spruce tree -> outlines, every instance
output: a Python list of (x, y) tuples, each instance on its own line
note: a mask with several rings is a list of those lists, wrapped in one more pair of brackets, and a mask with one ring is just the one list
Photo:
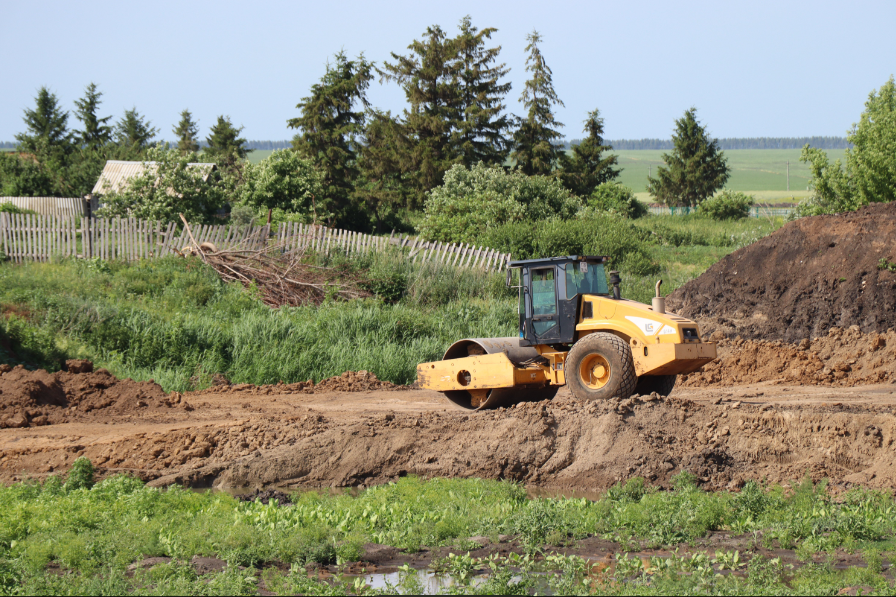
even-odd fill
[(366, 114), (364, 134), (360, 141), (358, 149), (358, 166), (361, 174), (355, 188), (355, 196), (358, 202), (364, 205), (368, 214), (374, 219), (375, 229), (380, 230), (385, 222), (400, 209), (411, 205), (410, 195), (411, 189), (405, 182), (405, 176), (402, 159), (411, 153), (413, 142), (407, 135), (407, 129), (388, 112), (372, 109)]
[(86, 87), (84, 98), (75, 101), (76, 108), (75, 115), (82, 124), (83, 130), (75, 131), (78, 144), (82, 147), (92, 151), (98, 150), (110, 142), (112, 138), (112, 127), (107, 124), (113, 118), (109, 116), (100, 118), (97, 113), (103, 94), (97, 90), (97, 86), (92, 82)]
[(56, 95), (52, 93), (45, 87), (41, 87), (35, 100), (36, 104), (35, 109), (26, 109), (24, 119), (27, 131), (15, 136), (21, 151), (35, 155), (39, 160), (44, 161), (49, 158), (59, 160), (72, 151), (72, 136), (67, 126), (69, 113), (61, 109)]
[(211, 127), (210, 134), (206, 139), (208, 146), (204, 152), (208, 157), (227, 162), (237, 159), (241, 160), (245, 158), (251, 150), (245, 147), (247, 140), (239, 137), (243, 127), (235, 128), (229, 117), (222, 115), (217, 118), (216, 124)]
[(352, 200), (355, 184), (359, 176), (357, 164), (358, 137), (363, 133), (365, 112), (367, 106), (366, 91), (373, 76), (373, 64), (360, 55), (356, 60), (349, 60), (342, 51), (335, 55), (335, 64), (328, 64), (325, 73), (319, 82), (313, 85), (310, 96), (303, 98), (297, 106), (301, 113), (299, 117), (288, 120), (288, 127), (299, 130), (292, 142), (293, 148), (303, 156), (309, 158), (323, 174), (323, 207), (343, 222), (357, 218), (358, 212), (352, 209)]
[(545, 62), (538, 45), (542, 40), (541, 35), (535, 30), (526, 37), (529, 43), (525, 50), (529, 53), (526, 64), (526, 70), (531, 73), (531, 78), (526, 82), (521, 98), (528, 112), (514, 136), (514, 150), (511, 156), (521, 171), (528, 175), (549, 175), (556, 164), (561, 150), (557, 145), (562, 136), (556, 128), (564, 126), (555, 120), (552, 110), (553, 105), (565, 106), (557, 96), (552, 83), (552, 72)]
[(730, 170), (727, 164), (727, 159), (719, 148), (718, 141), (709, 137), (705, 128), (696, 119), (696, 108), (692, 107), (685, 112), (684, 116), (676, 121), (676, 130), (672, 137), (673, 151), (662, 156), (666, 166), (657, 167), (656, 177), (649, 177), (647, 189), (657, 200), (669, 206), (697, 207), (702, 201), (712, 196), (714, 192), (724, 187), (729, 177)]
[(479, 162), (489, 165), (502, 165), (509, 153), (510, 142), (506, 134), (512, 126), (511, 116), (503, 113), (505, 107), (503, 100), (511, 88), (511, 83), (500, 83), (501, 78), (507, 75), (510, 69), (503, 63), (497, 63), (501, 47), (485, 48), (486, 40), (490, 38), (497, 28), (486, 28), (480, 31), (472, 23), (469, 15), (463, 18), (459, 26), (460, 34), (453, 40), (456, 48), (456, 67), (459, 90), (459, 113), (454, 134), (456, 150), (460, 155), (464, 165), (471, 166)]
[(403, 87), (410, 108), (405, 110), (401, 121), (408, 137), (414, 140), (409, 153), (399, 157), (401, 167), (412, 187), (410, 195), (413, 207), (422, 205), (426, 192), (441, 183), (444, 173), (453, 165), (462, 161), (454, 148), (452, 133), (460, 119), (457, 52), (455, 44), (440, 27), (435, 25), (427, 28), (422, 41), (414, 40), (408, 47), (411, 54), (404, 56), (392, 53), (393, 63), (384, 63), (381, 73), (385, 79), (395, 81)]
[(199, 150), (198, 135), (199, 130), (198, 123), (194, 121), (191, 113), (187, 108), (181, 112), (181, 120), (173, 130), (174, 135), (177, 139), (177, 149), (182, 153), (195, 153)]
[(152, 127), (151, 123), (138, 113), (135, 107), (130, 110), (126, 110), (123, 117), (116, 123), (114, 131), (115, 142), (118, 147), (117, 156), (122, 159), (139, 159), (142, 153), (151, 145), (154, 138), (158, 132), (157, 128)]
[(604, 119), (600, 117), (599, 109), (588, 113), (584, 131), (588, 136), (572, 147), (571, 155), (565, 152), (560, 154), (560, 178), (566, 188), (578, 195), (584, 197), (590, 196), (597, 186), (614, 179), (619, 175), (620, 171), (614, 168), (618, 162), (618, 155), (603, 155), (612, 150), (612, 146), (605, 144), (603, 125)]

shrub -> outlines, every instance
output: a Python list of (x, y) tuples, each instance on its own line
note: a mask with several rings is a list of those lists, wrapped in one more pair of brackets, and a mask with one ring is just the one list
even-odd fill
[(717, 220), (724, 220), (743, 219), (749, 217), (750, 209), (755, 202), (755, 197), (741, 192), (737, 192), (726, 189), (721, 193), (702, 202), (697, 210), (698, 214)]
[(87, 458), (82, 456), (76, 459), (65, 483), (64, 488), (69, 491), (80, 489), (89, 489), (93, 487), (94, 483), (94, 468), (91, 461)]
[(630, 219), (640, 218), (648, 213), (647, 207), (635, 198), (632, 189), (619, 183), (609, 182), (599, 185), (586, 201), (587, 208), (580, 213), (580, 217), (589, 215), (595, 211), (602, 212), (612, 212)]
[(570, 221), (555, 221), (527, 222), (507, 224), (491, 228), (476, 241), (503, 252), (510, 252), (514, 259), (528, 259), (577, 254), (609, 256), (612, 268), (617, 267), (636, 275), (651, 275), (660, 270), (647, 251), (645, 240), (649, 235), (619, 216), (608, 214), (597, 214), (592, 218)]
[(430, 240), (453, 242), (470, 242), (492, 227), (503, 223), (542, 220), (563, 220), (572, 218), (582, 206), (581, 200), (566, 189), (554, 177), (540, 176), (528, 176), (518, 171), (508, 172), (499, 167), (490, 168), (480, 163), (468, 169), (459, 165), (455, 166), (445, 174), (443, 184), (431, 190), (426, 202), (424, 219), (418, 228), (422, 236)]
[(35, 211), (19, 207), (11, 203), (5, 202), (7, 203), (0, 203), (0, 213), (21, 214), (29, 214), (36, 215), (37, 213)]

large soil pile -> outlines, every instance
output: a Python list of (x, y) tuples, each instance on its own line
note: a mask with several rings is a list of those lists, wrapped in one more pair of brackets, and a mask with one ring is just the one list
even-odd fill
[(847, 328), (856, 325), (863, 333), (882, 332), (896, 327), (896, 272), (877, 268), (882, 258), (896, 264), (896, 203), (874, 205), (852, 213), (804, 218), (791, 222), (767, 237), (727, 256), (700, 276), (669, 295), (667, 305), (670, 310), (698, 320), (705, 332), (720, 331), (728, 336), (792, 342), (824, 336), (831, 327)]
[(812, 340), (804, 339), (798, 344), (787, 344), (780, 341), (746, 340), (719, 340), (719, 359), (704, 366), (700, 372), (681, 377), (678, 385), (686, 387), (730, 386), (768, 382), (807, 385), (850, 386), (896, 382), (896, 332), (862, 334), (857, 325), (845, 330), (837, 327), (831, 328), (826, 336)]
[(0, 428), (7, 427), (19, 428), (62, 423), (99, 416), (120, 415), (137, 411), (175, 408), (192, 409), (179, 393), (166, 394), (159, 385), (153, 382), (136, 382), (130, 379), (120, 380), (103, 368), (94, 372), (90, 361), (68, 361), (68, 370), (52, 373), (42, 370), (30, 371), (21, 366), (0, 365)]

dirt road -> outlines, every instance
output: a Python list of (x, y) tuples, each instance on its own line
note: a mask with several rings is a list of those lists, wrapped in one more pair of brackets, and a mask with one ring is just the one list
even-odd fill
[[(88, 456), (104, 475), (127, 471), (158, 485), (179, 483), (200, 487), (238, 488), (243, 487), (362, 486), (385, 482), (406, 474), (515, 479), (533, 487), (585, 492), (598, 491), (637, 474), (662, 485), (683, 468), (697, 475), (706, 488), (734, 487), (751, 478), (775, 482), (801, 478), (806, 472), (816, 479), (828, 476), (835, 486), (855, 483), (873, 487), (896, 486), (893, 443), (896, 438), (896, 384), (851, 387), (793, 386), (764, 383), (720, 388), (677, 388), (667, 400), (648, 396), (590, 404), (577, 403), (564, 388), (554, 400), (483, 412), (462, 411), (435, 392), (416, 390), (308, 391), (296, 386), (228, 386), (184, 395), (154, 396), (151, 390), (140, 390), (141, 400), (127, 399), (127, 407), (98, 409), (95, 402), (71, 400), (63, 418), (26, 427), (0, 428), (0, 483), (64, 472), (78, 456)], [(16, 374), (21, 385), (31, 373), (11, 371), (0, 376), (0, 393), (8, 397)], [(76, 387), (80, 377), (99, 373), (67, 374), (65, 388)], [(33, 421), (54, 416), (29, 411)]]

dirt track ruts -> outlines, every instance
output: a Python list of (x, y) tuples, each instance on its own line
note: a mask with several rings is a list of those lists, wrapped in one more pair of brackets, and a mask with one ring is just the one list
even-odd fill
[(79, 419), (74, 408), (69, 422), (37, 427), (0, 429), (0, 482), (8, 482), (66, 471), (77, 456), (88, 456), (104, 475), (127, 471), (157, 485), (179, 483), (201, 487), (237, 488), (242, 487), (360, 486), (384, 482), (405, 475), (500, 478), (517, 480), (530, 486), (575, 491), (597, 491), (638, 474), (661, 486), (683, 468), (697, 475), (706, 488), (736, 487), (746, 479), (765, 479), (774, 482), (800, 478), (807, 473), (816, 479), (829, 477), (835, 485), (857, 483), (872, 487), (896, 486), (893, 444), (896, 434), (896, 385), (882, 384), (847, 388), (792, 386), (767, 383), (725, 388), (677, 388), (668, 399), (645, 397), (590, 404), (577, 403), (564, 388), (553, 401), (521, 404), (513, 408), (482, 412), (459, 411), (438, 393), (423, 390), (293, 393), (281, 386), (221, 388), (184, 395), (193, 411), (163, 403)]

